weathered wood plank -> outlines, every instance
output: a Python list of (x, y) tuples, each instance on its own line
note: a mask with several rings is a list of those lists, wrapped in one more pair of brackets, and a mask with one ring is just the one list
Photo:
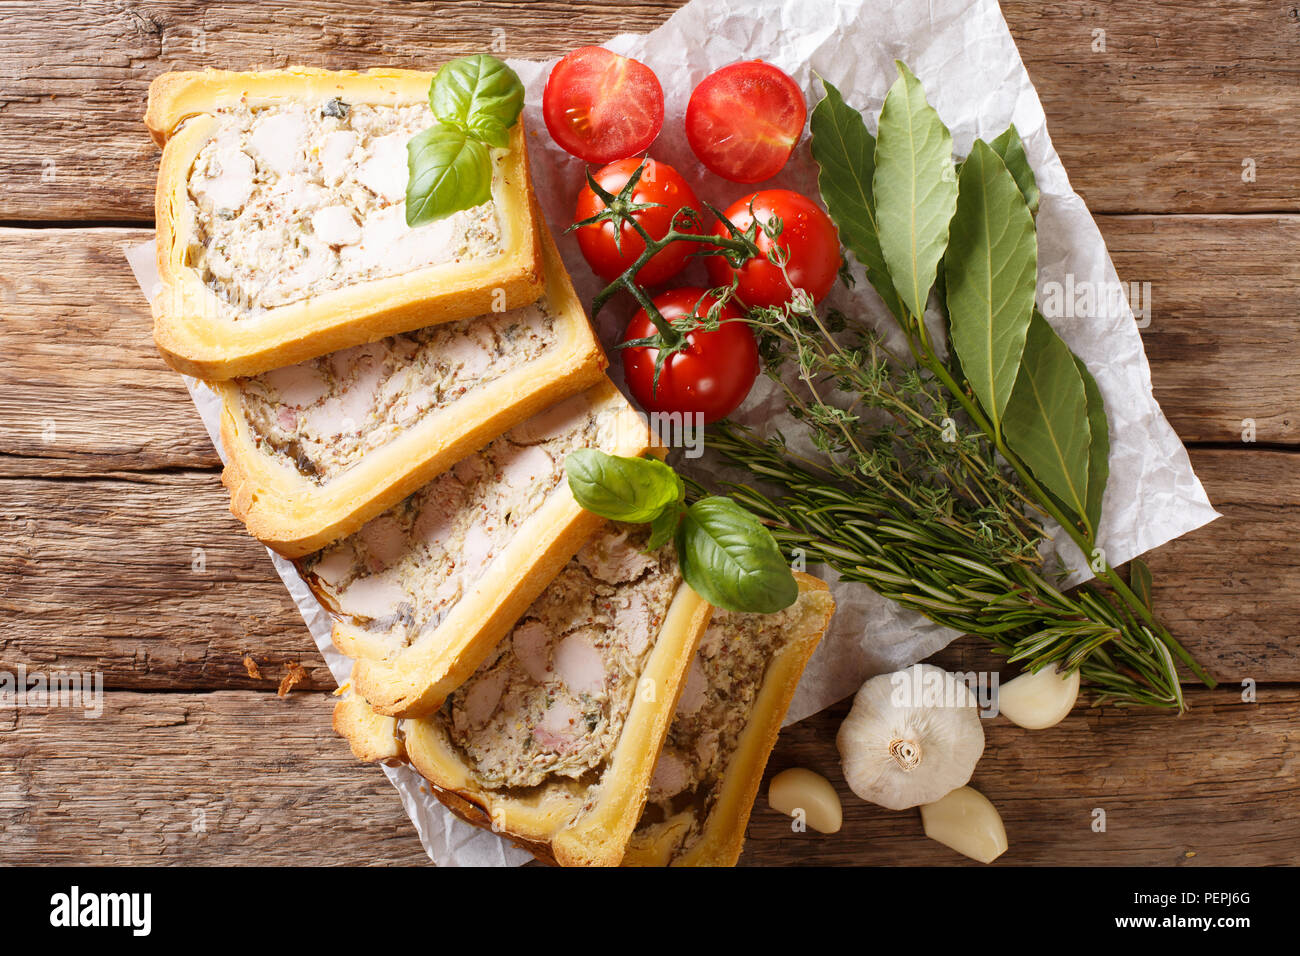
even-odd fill
[(1296, 211), (1300, 206), (1300, 158), (1285, 144), (1295, 142), (1300, 118), (1300, 10), (1294, 2), (1216, 2), (1212, 0), (1145, 0), (1141, 2), (1002, 0), (1002, 9), (1045, 109), (1052, 138), (1074, 185), (1094, 212), (1179, 212), (1184, 213)]
[[(333, 689), (334, 683), (265, 551), (228, 512), (228, 499), (215, 472), (154, 475), (138, 481), (35, 481), (17, 478), (0, 483), (0, 662), (8, 666), (102, 670), (109, 687), (168, 689), (227, 687), (274, 688), (293, 662), (302, 662), (310, 674), (301, 686)], [(251, 678), (242, 660), (251, 654), (263, 679)]]
[[(0, 202), (1, 220), (149, 220), (156, 154), (140, 123), (149, 79), (170, 69), (274, 67), (296, 62), (339, 69), (378, 65), (429, 66), (452, 56), (496, 46), (509, 54), (546, 58), (624, 31), (652, 30), (679, 2), (499, 2), (390, 4), (377, 0), (319, 0), (308, 6), (287, 0), (247, 3), (171, 0), (125, 3), (86, 3), (79, 0), (20, 0), (2, 4), (6, 34), (0, 57), (0, 172), (7, 186)], [(1256, 4), (1150, 0), (1144, 3), (1008, 0), (1002, 7), (1045, 106), (1054, 140), (1074, 183), (1096, 211), (1199, 212), (1300, 210), (1300, 160), (1294, 151), (1300, 103), (1296, 49), (1300, 19), (1292, 3)], [(1241, 180), (1246, 159), (1255, 162), (1255, 182)]]
[[(0, 336), (0, 475), (75, 475), (219, 465), (179, 378), (164, 366), (153, 347), (147, 309), (122, 255), (123, 247), (148, 236), (147, 229), (0, 230), (0, 305), (6, 313)], [(1176, 217), (1099, 217), (1122, 279), (1151, 283), (1152, 323), (1144, 332), (1156, 393), (1176, 430), (1187, 441), (1241, 442), (1243, 418), (1254, 419), (1258, 442), (1294, 444), (1300, 440), (1300, 378), (1293, 371), (1300, 344), (1295, 304), (1300, 298), (1300, 261), (1284, 252), (1300, 245), (1300, 216)]]
[[(1295, 752), (1300, 715), (1300, 693), (1293, 688), (1259, 688), (1258, 703), (1242, 703), (1239, 690), (1190, 692), (1191, 713), (1181, 716), (1078, 707), (1061, 725), (1043, 731), (1025, 731), (1000, 717), (986, 722), (986, 748), (971, 783), (996, 805), (1008, 831), (1009, 849), (998, 864), (1113, 865), (1294, 865), (1300, 861), (1300, 834), (1293, 823), (1300, 806)], [(753, 865), (936, 865), (971, 862), (923, 837), (918, 811), (891, 812), (856, 799), (843, 782), (833, 738), (848, 707), (845, 703), (784, 730), (769, 765), (768, 776), (792, 766), (807, 766), (829, 777), (841, 794), (845, 823), (838, 836), (791, 832), (788, 821), (766, 806), (766, 783), (754, 811), (742, 863)], [(1094, 813), (1105, 811), (1106, 832), (1093, 832)]]
[(1097, 220), (1123, 283), (1149, 284), (1150, 324), (1142, 333), (1152, 372), (1154, 393), (1184, 442), (1242, 442), (1246, 420), (1254, 423), (1254, 442), (1296, 444), (1300, 437), (1300, 324), (1297, 320), (1300, 289), (1300, 216), (1207, 216), (1203, 217), (1103, 216)]
[(151, 236), (151, 230), (109, 228), (82, 230), (0, 229), (0, 343), (5, 359), (0, 368), (0, 473), (46, 475), (218, 466), (219, 462), (179, 376), (164, 365), (153, 344), (149, 309), (125, 259), (124, 248)]
[[(213, 473), (154, 474), (136, 481), (0, 479), (0, 665), (100, 669), (111, 688), (273, 688), (293, 662), (300, 661), (310, 670), (305, 687), (332, 688), (333, 683), (265, 553), (227, 512), (227, 496)], [(1201, 450), (1193, 453), (1193, 463), (1224, 518), (1149, 555), (1156, 582), (1155, 601), (1165, 623), (1215, 674), (1228, 681), (1300, 681), (1300, 648), (1292, 638), (1294, 621), (1300, 618), (1300, 567), (1292, 557), (1300, 529), (1300, 475), (1290, 452)], [(986, 666), (980, 643), (967, 640), (945, 653), (944, 663), (961, 667)], [(266, 679), (250, 679), (241, 661), (251, 653)], [(201, 549), (203, 571), (193, 570), (197, 549)]]
[[(73, 709), (0, 711), (0, 864), (98, 863), (271, 864), (411, 864), (423, 862), (421, 848), (395, 794), (376, 768), (359, 765), (329, 730), (330, 698), (323, 694), (301, 694), (285, 700), (257, 693), (145, 694), (107, 693), (102, 719), (87, 719)], [(1294, 786), (1300, 691), (1264, 687), (1256, 704), (1242, 704), (1233, 693), (1192, 692), (1193, 712), (1183, 717), (1079, 709), (1057, 728), (1028, 733), (997, 717), (986, 724), (987, 746), (973, 781), (1000, 809), (1012, 844), (1003, 864), (1293, 864), (1300, 860), (1300, 839), (1293, 824), (1300, 802)], [(786, 820), (767, 807), (764, 787), (752, 816), (743, 864), (948, 864), (966, 861), (923, 836), (916, 811), (888, 812), (855, 798), (842, 783), (833, 737), (847, 707), (842, 705), (783, 731), (767, 775), (792, 766), (808, 766), (828, 776), (842, 793), (845, 827), (837, 836), (792, 833)], [(1106, 833), (1091, 831), (1095, 808), (1106, 810)], [(1249, 738), (1249, 746), (1224, 747), (1223, 741)]]
[(85, 3), (80, 0), (28, 0), (3, 4), (6, 40), (0, 55), (0, 147), (7, 189), (0, 203), (0, 220), (93, 219), (152, 220), (152, 192), (158, 154), (141, 123), (149, 80), (163, 71), (212, 67), (227, 69), (276, 68), (298, 63), (340, 70), (389, 65), (426, 69), (454, 56), (491, 49), (511, 55), (545, 57), (628, 30), (645, 31), (661, 23), (678, 4), (669, 2), (604, 3), (538, 2), (383, 3), (378, 0), (320, 0), (309, 5), (290, 0), (256, 3), (167, 0), (163, 2)]
[(331, 698), (323, 694), (296, 694), (285, 700), (265, 693), (231, 692), (206, 695), (106, 693), (102, 717), (91, 720), (74, 708), (0, 711), (0, 863), (38, 865), (83, 863), (120, 864), (413, 865), (428, 861), (393, 788), (376, 768), (359, 765), (330, 729)]

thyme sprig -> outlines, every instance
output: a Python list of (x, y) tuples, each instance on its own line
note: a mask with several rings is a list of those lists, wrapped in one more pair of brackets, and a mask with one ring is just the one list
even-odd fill
[(792, 414), (805, 425), (815, 455), (796, 454), (781, 436), (763, 439), (743, 427), (724, 422), (710, 433), (709, 447), (776, 490), (772, 495), (744, 482), (724, 482), (734, 500), (767, 522), (787, 555), (822, 564), (943, 625), (987, 638), (997, 652), (1033, 671), (1052, 662), (1065, 670), (1080, 669), (1097, 702), (1185, 709), (1175, 658), (1186, 654), (1140, 600), (1113, 586), (1119, 576), (1108, 566), (1101, 576), (1109, 588), (1089, 582), (1067, 592), (1057, 586), (1041, 552), (1050, 505), (1032, 495), (992, 434), (972, 419), (951, 376), (937, 375), (932, 360), (947, 372), (917, 322), (904, 329), (914, 362), (892, 353), (872, 326), (833, 311), (824, 318), (797, 294), (784, 308), (750, 310), (749, 319), (760, 337), (766, 373), (781, 385)]

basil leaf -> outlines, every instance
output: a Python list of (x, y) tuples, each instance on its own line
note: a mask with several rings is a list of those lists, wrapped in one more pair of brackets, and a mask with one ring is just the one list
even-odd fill
[(663, 546), (673, 539), (680, 519), (684, 509), (679, 504), (665, 509), (651, 521), (651, 532), (646, 545), (646, 551), (654, 551)]
[(1004, 419), (1006, 442), (1045, 487), (1079, 517), (1087, 516), (1090, 434), (1086, 391), (1073, 354), (1042, 315), (1034, 311), (1029, 328), (1020, 371)]
[(1021, 192), (1031, 213), (1037, 215), (1040, 194), (1036, 183), (1036, 178), (1030, 165), (1017, 129), (1013, 124), (988, 145), (1002, 158)]
[(946, 301), (952, 344), (971, 387), (994, 427), (998, 428), (1016, 382), (1033, 308), (1036, 288), (1037, 248), (1034, 221), (1013, 178), (999, 156), (984, 142), (977, 139), (961, 170), (956, 211), (951, 221), (949, 245), (943, 259)]
[(1108, 478), (1109, 436), (1104, 401), (1094, 378), (1081, 359), (1075, 356), (1074, 360), (1083, 381), (1086, 399), (1090, 438), (1086, 516), (1094, 538), (1099, 534), (1103, 497)]
[(956, 206), (958, 189), (953, 164), (951, 135), (933, 108), (928, 105), (920, 82), (901, 61), (895, 61), (900, 76), (885, 98), (878, 124), (873, 189), (882, 255), (903, 305), (918, 319), (923, 315), (938, 263), (947, 247), (949, 224)]
[(651, 523), (665, 511), (678, 505), (684, 497), (684, 484), (669, 466), (656, 459), (613, 456), (596, 449), (585, 448), (573, 451), (566, 457), (565, 468), (569, 487), (578, 503), (585, 509), (608, 519), (631, 523)]
[(431, 85), (429, 99), (435, 117), (444, 124), (464, 130), (475, 138), (493, 147), (506, 148), (509, 143), (508, 130), (516, 123), (524, 102), (524, 88), (516, 73), (499, 59), (485, 53), (451, 61), (440, 68)]
[(472, 138), (463, 130), (439, 124), (412, 136), (407, 145), (409, 178), (407, 186), (405, 215), (408, 226), (415, 226), (447, 217), (455, 212), (482, 204), (491, 199), (492, 166), (487, 147)]
[(903, 307), (882, 255), (873, 194), (876, 143), (859, 112), (846, 104), (837, 88), (823, 79), (825, 95), (812, 112), (810, 123), (812, 153), (819, 166), (818, 186), (823, 199), (845, 245), (864, 267), (868, 279), (897, 319), (903, 319)]
[(773, 613), (791, 605), (798, 597), (798, 586), (772, 535), (755, 517), (727, 497), (709, 497), (696, 502), (687, 511), (677, 530), (677, 549), (683, 576), (689, 585), (709, 603), (729, 611), (760, 613)]

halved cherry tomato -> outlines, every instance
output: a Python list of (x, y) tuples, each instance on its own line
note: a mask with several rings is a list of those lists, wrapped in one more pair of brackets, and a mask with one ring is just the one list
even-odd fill
[[(630, 347), (622, 350), (626, 379), (633, 396), (645, 411), (689, 414), (702, 413), (705, 424), (717, 421), (738, 408), (751, 389), (759, 371), (758, 351), (753, 334), (735, 307), (727, 303), (720, 308), (720, 326), (711, 332), (699, 327), (685, 333), (686, 348), (666, 358), (655, 389), (654, 369), (659, 350), (652, 347)], [(685, 287), (663, 292), (651, 301), (669, 322), (685, 316), (705, 316), (717, 301), (706, 289)], [(643, 308), (630, 321), (624, 342), (654, 336), (657, 329)]]
[(698, 158), (712, 172), (734, 182), (755, 183), (772, 177), (784, 167), (802, 133), (806, 117), (806, 105), (802, 91), (789, 76), (775, 66), (759, 61), (746, 61), (722, 68), (704, 79), (693, 91), (688, 104), (685, 126), (688, 142)]
[[(665, 237), (683, 208), (700, 209), (699, 200), (683, 177), (671, 166), (647, 158), (644, 170), (629, 199), (633, 204), (652, 203), (657, 205), (632, 213), (633, 218), (656, 240)], [(645, 249), (645, 242), (630, 224), (623, 224), (617, 245), (615, 224), (609, 221), (580, 227), (575, 233), (581, 250), (593, 272), (610, 282), (632, 265)], [(643, 286), (659, 285), (680, 272), (692, 253), (692, 242), (675, 241), (652, 257), (636, 274), (636, 281)], [(603, 189), (617, 196), (641, 163), (639, 157), (630, 157), (603, 167), (592, 176)], [(578, 198), (574, 221), (585, 220), (603, 211), (607, 206), (589, 186), (584, 186)], [(699, 232), (698, 219), (683, 217), (676, 224), (681, 231)]]
[[(780, 306), (791, 300), (791, 287), (803, 289), (816, 303), (824, 299), (834, 285), (842, 261), (836, 227), (823, 210), (806, 197), (789, 190), (764, 190), (740, 199), (725, 211), (724, 215), (742, 233), (757, 219), (759, 223), (755, 242), (764, 258), (753, 257), (737, 270), (721, 256), (710, 256), (706, 259), (710, 280), (718, 287), (731, 285), (733, 275), (738, 277), (737, 297), (749, 307)], [(779, 267), (765, 257), (775, 245), (789, 256), (784, 267), (790, 282)], [(763, 225), (775, 216), (781, 218), (782, 230), (774, 241), (764, 232)], [(726, 226), (721, 222), (714, 228), (717, 235), (727, 235)]]
[(543, 117), (552, 137), (563, 149), (587, 162), (603, 164), (645, 151), (658, 135), (664, 121), (664, 97), (660, 83), (651, 69), (639, 61), (618, 55), (600, 47), (588, 46), (573, 51), (555, 64), (548, 78), (543, 98)]

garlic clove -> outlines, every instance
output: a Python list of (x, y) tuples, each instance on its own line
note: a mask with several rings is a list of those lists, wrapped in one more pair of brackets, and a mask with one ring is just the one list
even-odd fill
[(881, 675), (864, 683), (836, 737), (846, 781), (856, 795), (888, 809), (900, 810), (935, 801), (968, 782), (984, 747), (984, 735), (975, 696), (963, 681), (933, 665), (919, 664), (902, 671)]
[(1004, 825), (996, 808), (982, 793), (967, 785), (953, 791), (938, 801), (921, 807), (921, 815), (926, 836), (970, 858), (988, 864), (1007, 851), (1008, 844)]
[(842, 825), (842, 808), (839, 797), (831, 783), (823, 776), (805, 768), (791, 768), (776, 775), (769, 784), (768, 801), (772, 809), (791, 817), (800, 814), (809, 827), (821, 833), (830, 834), (838, 832)]
[(1078, 668), (1063, 677), (1053, 662), (1034, 673), (1024, 673), (1001, 687), (998, 692), (998, 705), (1000, 713), (1019, 726), (1029, 729), (1044, 729), (1058, 724), (1069, 714), (1076, 701), (1080, 685), (1080, 674)]

